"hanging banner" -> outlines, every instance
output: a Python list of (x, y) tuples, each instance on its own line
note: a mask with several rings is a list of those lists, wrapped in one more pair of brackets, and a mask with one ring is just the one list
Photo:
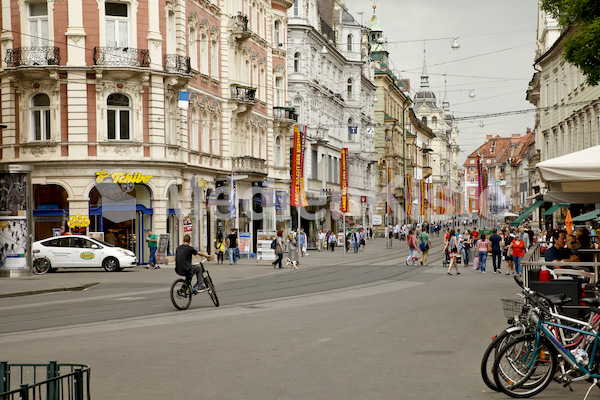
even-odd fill
[(420, 180), (419, 183), (419, 191), (420, 211), (420, 215), (424, 216), (425, 214), (426, 216), (426, 195), (425, 190), (426, 184), (424, 180)]
[(427, 197), (429, 214), (430, 215), (435, 212), (434, 211), (432, 200), (433, 184), (431, 183), (427, 183)]
[(348, 183), (347, 162), (348, 148), (342, 148), (341, 151), (340, 175), (341, 197), (341, 212), (345, 213), (349, 211), (348, 196)]
[(387, 202), (388, 206), (387, 213), (389, 215), (391, 215), (391, 200), (392, 196), (391, 181), (391, 169), (389, 166), (387, 169), (387, 181), (386, 185), (387, 195)]
[(304, 207), (308, 206), (305, 193), (304, 184), (304, 159), (306, 136), (306, 126), (303, 126), (302, 130), (296, 125), (294, 125), (294, 140), (293, 147), (292, 170), (291, 193), (291, 206), (300, 206)]
[(412, 196), (411, 181), (410, 174), (406, 174), (406, 186), (407, 190), (406, 197), (406, 210), (407, 216), (413, 215), (412, 214)]

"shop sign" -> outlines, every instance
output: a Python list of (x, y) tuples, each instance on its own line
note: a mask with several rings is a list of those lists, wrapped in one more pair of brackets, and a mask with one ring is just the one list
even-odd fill
[(217, 199), (218, 199), (217, 195), (218, 194), (213, 192), (208, 195), (206, 199), (206, 204), (210, 206), (215, 205), (217, 205)]
[(70, 217), (66, 225), (70, 228), (84, 228), (90, 225), (90, 221), (88, 217), (87, 216), (83, 216), (80, 214), (76, 214), (78, 215), (72, 216)]
[(154, 175), (144, 175), (138, 172), (134, 173), (116, 172), (110, 173), (103, 169), (103, 170), (96, 172), (96, 182), (101, 183), (110, 176), (114, 183), (147, 183)]
[(160, 234), (159, 237), (156, 254), (156, 259), (157, 263), (164, 263), (167, 251), (169, 239), (169, 234)]
[(194, 175), (192, 181), (192, 187), (197, 188), (202, 187), (206, 187), (206, 185), (207, 181), (203, 178), (199, 176)]
[(373, 225), (378, 226), (378, 225), (382, 225), (383, 221), (383, 219), (381, 215), (373, 215), (372, 219)]
[(192, 219), (190, 215), (188, 214), (189, 215), (185, 215), (183, 219), (183, 225), (184, 231), (185, 233), (189, 233), (192, 232), (193, 228), (192, 223)]

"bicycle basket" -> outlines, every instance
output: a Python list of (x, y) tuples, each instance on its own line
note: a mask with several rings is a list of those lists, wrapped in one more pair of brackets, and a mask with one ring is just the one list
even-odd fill
[(517, 300), (511, 299), (501, 299), (503, 306), (504, 313), (505, 317), (509, 318), (513, 318), (521, 314), (523, 309), (524, 303), (522, 299)]

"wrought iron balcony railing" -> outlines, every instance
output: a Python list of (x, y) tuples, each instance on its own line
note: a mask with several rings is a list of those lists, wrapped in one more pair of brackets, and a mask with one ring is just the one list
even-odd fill
[(291, 107), (273, 107), (273, 110), (274, 118), (278, 120), (292, 120), (297, 122), (298, 118), (298, 116), (295, 111), (295, 108)]
[(189, 74), (191, 70), (190, 58), (182, 55), (174, 54), (166, 54), (163, 59), (163, 66), (165, 71), (171, 73), (180, 73)]
[(8, 49), (6, 55), (5, 60), (8, 67), (31, 66), (41, 66), (58, 65), (60, 60), (59, 55), (59, 47), (44, 46), (42, 47), (23, 47), (11, 49)]
[(139, 49), (127, 47), (94, 47), (94, 61), (95, 65), (108, 66), (118, 66), (141, 67), (150, 67), (150, 58), (149, 51), (144, 49)]
[(246, 102), (256, 102), (256, 88), (248, 87), (235, 84), (230, 85), (231, 91), (231, 95), (232, 99), (239, 101)]

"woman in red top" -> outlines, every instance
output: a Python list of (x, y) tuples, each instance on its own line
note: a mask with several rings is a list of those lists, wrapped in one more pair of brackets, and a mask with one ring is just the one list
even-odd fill
[(524, 255), (525, 251), (524, 242), (521, 238), (518, 232), (515, 237), (511, 243), (509, 247), (509, 252), (512, 248), (512, 255), (516, 274), (521, 275), (522, 269), (520, 262)]

